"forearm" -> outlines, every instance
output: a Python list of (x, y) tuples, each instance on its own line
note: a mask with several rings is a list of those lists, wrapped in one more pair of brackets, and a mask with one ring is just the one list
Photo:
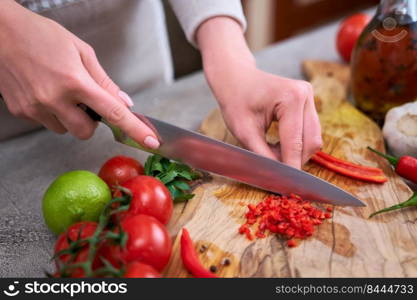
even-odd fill
[(238, 78), (240, 73), (252, 73), (256, 66), (255, 60), (246, 43), (241, 26), (234, 19), (226, 17), (216, 17), (208, 20), (201, 25), (196, 34), (196, 39), (202, 54), (203, 63), (205, 75), (210, 86), (220, 106), (223, 107), (227, 104), (232, 102), (237, 98), (235, 93), (238, 93), (234, 87), (233, 79)]
[[(30, 13), (29, 11), (13, 0), (0, 0), (0, 40), (3, 41), (7, 41), (6, 35), (11, 33), (15, 27), (20, 26), (25, 20), (26, 13)], [(8, 46), (7, 42), (5, 42), (3, 46)]]
[(199, 28), (196, 35), (198, 44), (201, 51), (205, 70), (208, 74), (222, 68), (227, 64), (231, 63), (232, 64), (237, 63), (241, 65), (255, 66), (255, 60), (246, 43), (241, 26), (234, 19), (227, 17), (214, 17), (203, 23)]
[[(314, 105), (314, 98), (311, 85), (307, 83), (284, 78), (259, 70), (256, 66), (255, 60), (245, 41), (241, 27), (234, 19), (225, 17), (215, 17), (202, 24), (197, 32), (197, 42), (202, 54), (205, 74), (209, 84), (220, 106), (224, 120), (228, 128), (243, 146), (252, 151), (273, 159), (280, 159), (289, 165), (298, 168), (305, 162), (321, 147), (320, 123)], [(265, 139), (265, 133), (271, 125), (274, 120), (279, 121), (279, 130), (280, 144), (270, 145)]]

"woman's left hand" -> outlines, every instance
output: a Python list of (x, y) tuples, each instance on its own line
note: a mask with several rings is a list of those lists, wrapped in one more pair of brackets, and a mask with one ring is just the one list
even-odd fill
[[(263, 71), (257, 68), (253, 57), (246, 45), (241, 28), (234, 20), (224, 17), (218, 17), (209, 20), (201, 26), (198, 32), (198, 42), (203, 54), (205, 74), (214, 94), (220, 105), (225, 122), (228, 127), (241, 144), (250, 150), (273, 159), (278, 159), (294, 167), (299, 168), (322, 146), (321, 129), (314, 103), (313, 89), (308, 82), (280, 77)], [(280, 146), (267, 144), (265, 136), (266, 132), (274, 120), (279, 121), (279, 128)]]
[[(320, 125), (315, 108), (312, 88), (310, 84), (306, 82), (284, 78), (267, 73), (253, 67), (249, 69), (245, 66), (235, 66), (236, 70), (228, 70), (236, 73), (225, 75), (229, 79), (225, 81), (217, 75), (210, 83), (221, 107), (224, 119), (228, 127), (237, 139), (248, 149), (273, 159), (278, 159), (296, 168), (300, 168), (322, 145)], [(280, 140), (280, 145), (271, 145), (266, 142), (265, 135), (273, 120), (279, 121), (278, 129)]]

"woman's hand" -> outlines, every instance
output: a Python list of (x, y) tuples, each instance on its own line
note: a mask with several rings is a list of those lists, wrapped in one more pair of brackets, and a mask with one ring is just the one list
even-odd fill
[(16, 116), (26, 118), (40, 123), (49, 129), (61, 134), (67, 131), (78, 138), (85, 139), (91, 137), (94, 132), (96, 125), (78, 105), (83, 104), (87, 105), (111, 123), (121, 128), (128, 135), (146, 147), (151, 148), (159, 148), (159, 143), (153, 131), (131, 113), (127, 106), (134, 105), (129, 97), (109, 78), (97, 60), (94, 50), (87, 44), (55, 22), (31, 12), (11, 0), (2, 0), (0, 4), (0, 40), (2, 45), (0, 49), (0, 91), (10, 112)]
[[(246, 45), (241, 28), (238, 23), (228, 17), (217, 17), (208, 20), (201, 25), (197, 33), (197, 39), (203, 55), (204, 70), (209, 83), (220, 106), (227, 126), (239, 141), (250, 150), (273, 159), (279, 159), (293, 167), (300, 168), (322, 145), (320, 124), (315, 107), (312, 87), (308, 82), (288, 79), (264, 72), (257, 68), (253, 57)], [(279, 120), (280, 146), (267, 144), (265, 134), (273, 120)]]

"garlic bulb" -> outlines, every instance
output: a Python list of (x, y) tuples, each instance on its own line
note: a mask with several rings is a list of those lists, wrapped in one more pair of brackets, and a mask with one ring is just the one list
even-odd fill
[(409, 155), (417, 157), (417, 102), (411, 102), (392, 109), (386, 114), (383, 130), (384, 137), (392, 154), (398, 157), (405, 155)]

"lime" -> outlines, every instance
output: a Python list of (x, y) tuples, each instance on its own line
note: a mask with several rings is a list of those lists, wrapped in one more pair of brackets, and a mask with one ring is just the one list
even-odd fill
[(75, 223), (81, 221), (98, 221), (99, 216), (103, 208), (111, 199), (111, 191), (105, 182), (95, 174), (89, 171), (77, 170), (62, 174), (49, 186), (43, 198), (42, 209), (45, 222), (50, 229), (56, 234), (59, 234), (66, 230), (66, 228)]

